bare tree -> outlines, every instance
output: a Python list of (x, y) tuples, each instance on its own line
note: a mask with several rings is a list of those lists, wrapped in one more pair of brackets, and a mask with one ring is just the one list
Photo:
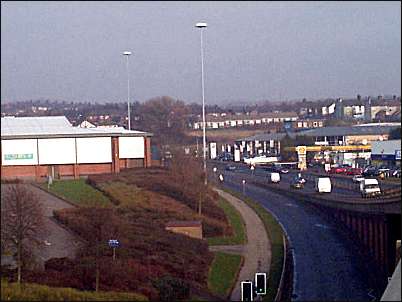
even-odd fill
[(2, 205), (1, 235), (2, 247), (9, 247), (15, 254), (17, 262), (17, 282), (21, 283), (21, 273), (23, 265), (28, 261), (25, 257), (27, 251), (34, 245), (38, 244), (44, 229), (43, 211), (42, 206), (37, 196), (24, 185), (20, 183), (16, 184), (8, 185), (2, 193)]
[(100, 279), (100, 271), (102, 259), (110, 248), (108, 246), (108, 239), (118, 239), (119, 229), (123, 228), (125, 224), (117, 219), (112, 209), (108, 208), (94, 207), (92, 208), (85, 208), (79, 209), (80, 215), (85, 223), (85, 233), (81, 235), (87, 240), (87, 244), (84, 248), (82, 256), (92, 255), (94, 257), (95, 275), (95, 291), (99, 291)]

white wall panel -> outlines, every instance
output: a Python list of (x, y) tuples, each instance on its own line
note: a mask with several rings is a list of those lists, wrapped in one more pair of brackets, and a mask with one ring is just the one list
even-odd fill
[(144, 138), (142, 137), (119, 137), (119, 158), (144, 158)]
[(54, 138), (50, 139), (38, 139), (39, 159), (39, 164), (73, 164), (76, 162), (75, 151), (75, 138)]
[(93, 138), (77, 138), (77, 163), (108, 163), (112, 162), (112, 156), (111, 147), (112, 149), (111, 137), (97, 137)]
[(22, 139), (18, 140), (1, 140), (2, 154), (2, 166), (13, 165), (37, 165), (38, 161), (37, 154), (37, 139)]

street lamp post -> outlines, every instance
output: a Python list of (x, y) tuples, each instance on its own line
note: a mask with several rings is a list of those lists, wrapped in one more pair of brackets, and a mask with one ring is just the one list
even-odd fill
[(203, 160), (204, 180), (204, 184), (207, 185), (207, 178), (206, 157), (206, 132), (205, 111), (205, 102), (204, 81), (204, 60), (203, 39), (203, 29), (207, 27), (207, 23), (203, 22), (198, 22), (195, 26), (200, 29), (200, 35), (201, 63), (201, 75), (202, 97), (202, 107), (203, 129)]
[(130, 109), (130, 88), (129, 71), (129, 57), (132, 53), (129, 51), (124, 51), (123, 54), (127, 59), (126, 63), (127, 75), (127, 101), (128, 119), (128, 130), (131, 130), (131, 126)]

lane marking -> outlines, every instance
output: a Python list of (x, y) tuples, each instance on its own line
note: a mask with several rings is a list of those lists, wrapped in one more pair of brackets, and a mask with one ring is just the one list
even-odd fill
[(331, 229), (331, 227), (329, 227), (329, 226), (317, 223), (318, 224), (313, 225), (316, 227), (318, 227), (326, 229)]

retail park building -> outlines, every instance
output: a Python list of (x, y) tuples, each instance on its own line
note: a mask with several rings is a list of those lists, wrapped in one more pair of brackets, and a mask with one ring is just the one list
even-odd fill
[(121, 127), (107, 128), (87, 128), (73, 127), (65, 116), (48, 116), (46, 117), (7, 117), (1, 118), (1, 179), (20, 178), (32, 178), (39, 179), (50, 175), (55, 178), (62, 177), (69, 177), (78, 178), (86, 175), (102, 173), (119, 173), (121, 169), (136, 167), (151, 167), (151, 144), (150, 139), (152, 134), (140, 131), (127, 130)]

